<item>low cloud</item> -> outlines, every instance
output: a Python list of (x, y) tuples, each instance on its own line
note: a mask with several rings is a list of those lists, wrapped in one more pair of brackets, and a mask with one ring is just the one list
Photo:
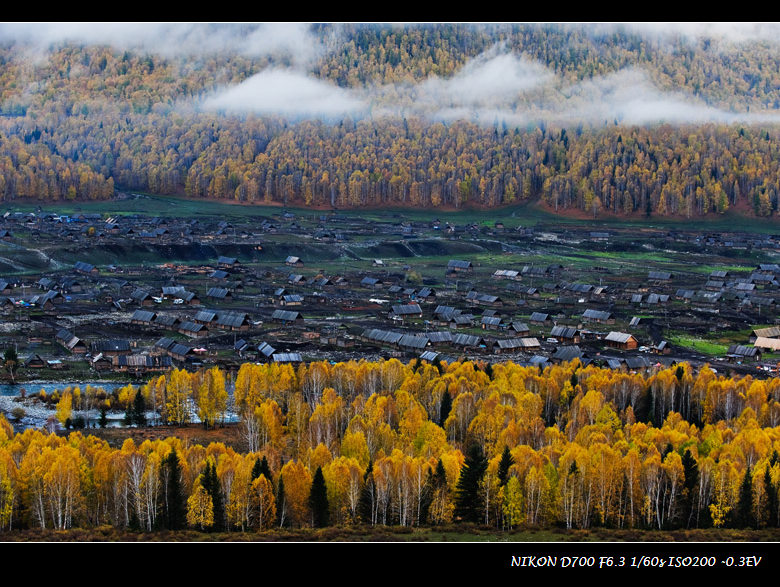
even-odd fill
[(584, 82), (562, 89), (562, 101), (546, 110), (546, 116), (561, 122), (582, 122), (594, 124), (616, 121), (626, 124), (639, 125), (665, 122), (675, 124), (715, 122), (731, 123), (749, 119), (749, 114), (730, 113), (713, 107), (680, 92), (667, 93), (659, 90), (641, 69), (632, 68)]
[(350, 116), (359, 117), (367, 114), (369, 104), (361, 99), (353, 92), (338, 87), (332, 84), (290, 69), (270, 69), (255, 75), (238, 85), (220, 92), (209, 98), (203, 104), (203, 108), (233, 112), (249, 112), (280, 115), (295, 119), (304, 117), (330, 120)]
[(739, 43), (760, 41), (776, 43), (780, 36), (780, 23), (760, 22), (647, 22), (645, 23), (630, 23), (610, 25), (593, 25), (597, 29), (601, 26), (616, 28), (620, 27), (636, 33), (649, 36), (661, 41), (676, 37), (682, 37), (694, 41), (704, 38), (722, 41), (729, 43)]
[(426, 102), (433, 104), (450, 103), (452, 107), (484, 106), (488, 104), (500, 104), (516, 100), (518, 95), (554, 81), (554, 75), (542, 65), (512, 54), (492, 56), (484, 54), (467, 63), (462, 70), (449, 79), (431, 78), (417, 85), (418, 103), (422, 104)]
[[(286, 55), (292, 67), (267, 69), (237, 85), (214, 93), (200, 104), (201, 108), (231, 112), (252, 112), (263, 115), (281, 115), (291, 119), (316, 118), (331, 121), (347, 117), (355, 118), (415, 116), (444, 121), (467, 120), (486, 125), (502, 122), (515, 126), (535, 124), (540, 122), (599, 125), (614, 122), (629, 124), (731, 122), (779, 122), (778, 111), (755, 114), (727, 112), (713, 107), (685, 91), (660, 90), (641, 68), (631, 68), (575, 84), (566, 83), (560, 76), (542, 64), (510, 52), (500, 43), (467, 63), (450, 78), (433, 76), (416, 84), (399, 84), (346, 88), (308, 74), (308, 69), (326, 50), (324, 44), (332, 42), (313, 34), (309, 25), (302, 23), (211, 24), (183, 23), (0, 23), (0, 42), (18, 42), (44, 56), (50, 46), (68, 42), (109, 45), (117, 49), (142, 51), (169, 56), (208, 55), (216, 53), (235, 53), (250, 56)], [(775, 42), (780, 36), (780, 25), (773, 23), (609, 23), (590, 25), (564, 24), (600, 34), (621, 29), (659, 40), (681, 36), (692, 39), (707, 37), (734, 43), (759, 40)], [(330, 33), (338, 36), (338, 26)]]
[(312, 62), (323, 50), (318, 40), (309, 32), (309, 25), (302, 23), (210, 24), (194, 23), (89, 23), (65, 22), (61, 23), (10, 23), (0, 24), (0, 41), (22, 43), (33, 51), (44, 53), (50, 46), (65, 43), (97, 44), (110, 46), (119, 50), (135, 50), (169, 57), (206, 55), (225, 52), (250, 56), (261, 56), (281, 53), (290, 56), (294, 62), (304, 64)]
[(267, 70), (232, 88), (218, 92), (202, 104), (205, 109), (280, 115), (294, 119), (318, 118), (330, 121), (348, 116), (354, 118), (413, 116), (449, 122), (463, 119), (487, 126), (502, 122), (512, 126), (545, 123), (599, 125), (614, 123), (640, 125), (660, 123), (681, 124), (753, 122), (780, 122), (780, 113), (773, 111), (761, 114), (726, 112), (682, 92), (665, 92), (656, 87), (645, 72), (638, 68), (631, 68), (575, 84), (568, 84), (542, 65), (510, 54), (478, 57), (449, 79), (434, 77), (417, 84), (403, 84), (356, 88), (341, 88), (329, 81), (316, 79), (291, 69)]

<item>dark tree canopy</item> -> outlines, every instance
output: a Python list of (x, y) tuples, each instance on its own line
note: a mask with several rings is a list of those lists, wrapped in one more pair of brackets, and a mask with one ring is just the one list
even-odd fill
[(319, 528), (329, 525), (329, 506), (327, 494), (327, 489), (321, 467), (318, 467), (312, 482), (309, 504), (311, 509), (313, 526)]
[(481, 494), (481, 482), (487, 469), (488, 462), (483, 453), (480, 445), (474, 441), (470, 446), (456, 486), (454, 517), (462, 521), (479, 523), (483, 515), (483, 500)]

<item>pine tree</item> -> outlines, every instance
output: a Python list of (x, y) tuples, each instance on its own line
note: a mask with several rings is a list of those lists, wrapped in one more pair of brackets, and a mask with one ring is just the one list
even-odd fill
[(452, 406), (452, 398), (449, 392), (446, 389), (442, 394), (439, 411), (440, 415), (438, 424), (443, 427), (446, 420), (450, 413)]
[(455, 499), (455, 518), (464, 521), (477, 523), (482, 519), (483, 507), (480, 485), (486, 471), (488, 463), (479, 444), (474, 441), (470, 446), (456, 486)]
[(321, 467), (318, 467), (313, 479), (309, 499), (309, 503), (312, 514), (312, 523), (314, 527), (319, 528), (325, 527), (329, 525), (329, 505), (327, 495), (327, 489)]
[(273, 478), (271, 474), (269, 465), (265, 454), (261, 459), (256, 459), (255, 463), (252, 470), (251, 477), (251, 481), (253, 481), (261, 475), (265, 475), (266, 479), (267, 479), (273, 483)]
[(764, 490), (767, 497), (767, 527), (777, 527), (778, 523), (778, 491), (776, 485), (772, 482), (771, 473), (771, 469), (768, 465), (765, 469), (764, 478)]
[(689, 450), (686, 451), (682, 459), (682, 463), (684, 470), (684, 480), (680, 506), (682, 515), (682, 523), (685, 528), (690, 528), (692, 524), (698, 527), (698, 507), (695, 507), (695, 500), (698, 490), (699, 478), (698, 463)]
[(753, 506), (753, 500), (754, 494), (752, 484), (751, 468), (748, 466), (740, 486), (739, 497), (735, 513), (735, 518), (734, 523), (737, 528), (746, 528), (754, 525)]
[(177, 530), (184, 527), (186, 519), (185, 501), (182, 494), (181, 485), (181, 467), (178, 456), (175, 450), (172, 449), (161, 465), (163, 469), (162, 476), (166, 481), (163, 487), (164, 494), (162, 501), (164, 511), (161, 517), (165, 526), (171, 530)]
[(515, 463), (508, 446), (505, 445), (500, 462), (499, 462), (497, 474), (499, 481), (499, 486), (501, 487), (505, 486), (508, 480), (510, 467)]
[(216, 531), (222, 531), (225, 527), (225, 513), (221, 487), (216, 470), (216, 466), (212, 461), (208, 461), (203, 474), (203, 486), (210, 496), (212, 500), (214, 521), (213, 528)]
[(487, 374), (488, 378), (492, 380), (493, 378), (493, 368), (491, 363), (486, 363), (484, 368), (484, 372)]
[(373, 476), (373, 463), (370, 459), (367, 468), (363, 478), (363, 488), (359, 499), (358, 508), (358, 516), (362, 523), (374, 525), (376, 522), (376, 494)]
[(139, 427), (146, 426), (146, 413), (145, 403), (142, 392), (139, 389), (136, 393), (133, 405), (132, 419), (134, 424)]

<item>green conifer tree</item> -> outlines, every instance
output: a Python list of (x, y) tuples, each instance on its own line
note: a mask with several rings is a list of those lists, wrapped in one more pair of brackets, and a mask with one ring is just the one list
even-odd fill
[(768, 465), (765, 469), (763, 483), (764, 481), (764, 489), (766, 496), (767, 504), (766, 508), (767, 518), (767, 526), (773, 528), (778, 526), (778, 487), (772, 482), (771, 473), (771, 469)]
[(478, 523), (483, 515), (483, 502), (480, 489), (480, 485), (486, 471), (488, 463), (479, 444), (474, 441), (468, 449), (466, 458), (456, 486), (454, 515), (456, 520)]
[(312, 515), (312, 525), (316, 528), (321, 528), (329, 525), (329, 505), (327, 495), (327, 489), (321, 467), (318, 467), (313, 479), (309, 499), (309, 503)]
[(739, 497), (734, 516), (734, 525), (738, 528), (746, 528), (754, 525), (753, 504), (754, 493), (752, 485), (752, 475), (751, 468), (748, 466), (740, 486)]
[(684, 473), (684, 478), (682, 494), (680, 503), (681, 519), (682, 526), (686, 528), (694, 527), (698, 527), (698, 507), (696, 503), (696, 498), (698, 494), (699, 476), (698, 464), (689, 449), (683, 454), (682, 462)]
[(176, 530), (183, 528), (186, 524), (186, 503), (182, 493), (181, 484), (181, 466), (178, 455), (175, 450), (172, 449), (161, 465), (163, 469), (161, 477), (166, 480), (162, 487), (163, 493), (163, 498), (161, 501), (163, 509), (162, 523), (167, 529)]
[(499, 462), (497, 474), (499, 481), (499, 486), (501, 487), (505, 486), (509, 478), (509, 469), (515, 463), (508, 446), (505, 445), (500, 462)]
[(214, 531), (223, 531), (225, 528), (225, 516), (224, 501), (222, 495), (221, 485), (216, 470), (216, 466), (213, 461), (209, 460), (203, 473), (203, 487), (209, 494), (212, 500), (213, 507), (214, 523), (212, 527)]
[(136, 393), (135, 398), (133, 403), (132, 418), (134, 424), (139, 427), (146, 426), (146, 411), (144, 398), (142, 393), (139, 389)]
[(362, 523), (374, 525), (376, 522), (376, 494), (373, 476), (373, 461), (370, 459), (363, 478), (363, 486), (359, 500), (358, 507), (358, 518)]
[(252, 469), (251, 478), (252, 482), (261, 475), (265, 475), (266, 479), (273, 483), (273, 478), (271, 474), (269, 464), (265, 455), (261, 459), (257, 458)]
[(446, 389), (442, 394), (440, 402), (439, 413), (439, 420), (438, 422), (439, 426), (443, 427), (446, 420), (450, 413), (452, 406), (452, 398), (449, 392)]

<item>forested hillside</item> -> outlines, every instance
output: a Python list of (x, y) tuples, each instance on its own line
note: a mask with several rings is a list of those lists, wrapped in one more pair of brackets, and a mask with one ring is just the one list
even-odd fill
[[(582, 528), (597, 526), (656, 529), (720, 527), (776, 528), (780, 523), (777, 492), (780, 485), (780, 379), (727, 378), (706, 367), (694, 373), (687, 364), (642, 374), (582, 366), (579, 360), (542, 369), (514, 364), (400, 362), (395, 359), (384, 361), (317, 362), (298, 366), (244, 363), (236, 375), (234, 396), (245, 446), (193, 445), (176, 438), (137, 443), (129, 439), (118, 449), (93, 436), (74, 431), (67, 437), (31, 430), (17, 435), (0, 415), (0, 532), (17, 529), (111, 526), (149, 531), (174, 528), (260, 530), (283, 526), (421, 526), (473, 521), (508, 530), (516, 526)], [(127, 410), (129, 421), (143, 425), (150, 411), (169, 424), (187, 424), (195, 413), (208, 425), (220, 425), (227, 409), (226, 374), (215, 368), (194, 373), (176, 369), (139, 387), (129, 385), (110, 395), (96, 388), (63, 390), (58, 401), (58, 417), (65, 422), (75, 410), (107, 404)]]
[(66, 37), (45, 42), (5, 24), (0, 33), (0, 193), (4, 202), (24, 197), (48, 200), (109, 198), (119, 189), (238, 201), (330, 207), (388, 206), (466, 207), (541, 201), (551, 209), (592, 214), (698, 217), (733, 210), (763, 216), (776, 215), (780, 190), (777, 147), (780, 98), (780, 52), (767, 34), (733, 40), (714, 34), (657, 33), (636, 27), (569, 25), (328, 25), (295, 28), (309, 50), (304, 57), (288, 44), (250, 51), (253, 27), (211, 26), (208, 39), (230, 34), (233, 41), (224, 51), (167, 50)]

